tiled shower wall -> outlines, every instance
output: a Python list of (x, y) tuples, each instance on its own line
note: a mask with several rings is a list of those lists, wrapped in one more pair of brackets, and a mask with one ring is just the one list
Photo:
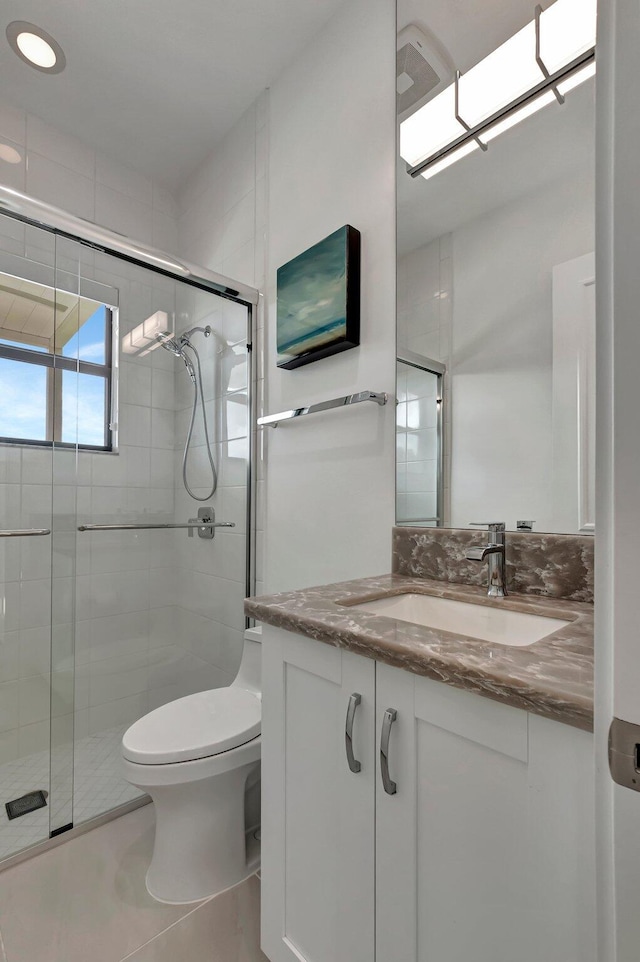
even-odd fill
[[(190, 324), (211, 324), (217, 334), (208, 339), (195, 340), (212, 379), (204, 388), (216, 437), (215, 454), (220, 483), (212, 502), (218, 519), (235, 522), (235, 530), (218, 529), (214, 542), (180, 539), (176, 633), (183, 642), (221, 671), (217, 684), (229, 684), (238, 667), (241, 654), (244, 622), (242, 603), (245, 593), (244, 535), (246, 528), (246, 466), (249, 453), (247, 418), (246, 312), (231, 302), (220, 300), (210, 316), (211, 305), (196, 299), (188, 314)], [(184, 258), (263, 290), (265, 270), (267, 114), (267, 92), (252, 105), (182, 191), (179, 198), (179, 251)], [(176, 511), (181, 515), (195, 506), (182, 487), (182, 452), (192, 396), (189, 380), (182, 372), (177, 376), (176, 489)], [(256, 574), (259, 592), (262, 584), (263, 490), (265, 482), (260, 455), (257, 460)], [(254, 323), (254, 350), (258, 408), (262, 404), (264, 377), (262, 358), (264, 326), (261, 302)], [(193, 476), (203, 484), (208, 477), (202, 445), (194, 447)]]
[[(74, 602), (70, 577), (64, 577), (60, 559), (55, 561), (56, 586), (54, 599), (62, 613), (55, 628), (54, 647), (61, 652), (60, 637), (71, 637), (67, 619), (74, 603), (77, 609), (75, 719), (75, 737), (135, 719), (149, 707), (153, 690), (162, 687), (165, 658), (149, 652), (159, 639), (157, 625), (175, 573), (169, 536), (142, 532), (135, 540), (126, 535), (79, 536), (77, 543), (77, 595)], [(57, 513), (65, 510), (60, 498), (68, 497), (69, 512), (85, 520), (107, 520), (144, 511), (172, 518), (174, 499), (173, 477), (174, 367), (170, 356), (158, 351), (141, 363), (123, 361), (120, 374), (120, 452), (117, 456), (81, 453), (76, 464), (75, 453), (56, 451), (53, 467), (51, 451), (4, 446), (0, 458), (0, 524), (7, 527), (37, 524), (50, 515), (52, 476), (57, 483)], [(19, 165), (0, 162), (0, 182), (163, 249), (176, 250), (175, 201), (162, 186), (101, 156), (85, 144), (16, 109), (0, 103), (0, 140), (15, 147), (23, 159)], [(48, 748), (50, 699), (50, 548), (38, 540), (3, 546), (1, 569), (4, 606), (0, 637), (0, 762)], [(121, 334), (147, 316), (155, 299), (168, 296), (158, 276), (144, 288), (137, 269), (83, 248), (82, 273), (121, 291)], [(27, 257), (54, 265), (53, 238), (0, 216), (0, 249), (18, 257)], [(55, 727), (61, 736), (71, 728), (72, 650), (67, 660), (56, 658), (53, 682), (54, 713), (60, 720)], [(66, 261), (71, 270), (76, 247), (66, 244)]]

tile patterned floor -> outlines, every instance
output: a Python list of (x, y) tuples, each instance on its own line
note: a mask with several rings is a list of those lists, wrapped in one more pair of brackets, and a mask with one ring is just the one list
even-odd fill
[[(43, 751), (0, 765), (0, 859), (49, 838), (50, 818), (54, 827), (67, 821), (71, 815), (70, 793), (71, 787), (71, 772), (58, 763), (53, 766), (54, 779), (58, 782), (58, 792), (54, 787), (50, 801), (55, 807), (47, 806), (11, 821), (7, 817), (3, 803), (37, 789), (50, 790), (50, 763), (49, 752)], [(126, 726), (106, 730), (80, 740), (76, 747), (73, 781), (73, 823), (77, 825), (101, 814), (139, 796), (139, 791), (125, 781), (120, 768), (121, 739)]]

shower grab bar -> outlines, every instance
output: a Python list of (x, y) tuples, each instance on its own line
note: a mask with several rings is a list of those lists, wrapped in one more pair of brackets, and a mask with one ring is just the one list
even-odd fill
[(0, 530), (0, 538), (4, 537), (8, 538), (17, 537), (46, 536), (51, 534), (50, 529), (44, 528), (34, 528), (32, 529), (16, 529)]
[(77, 530), (81, 532), (125, 530), (164, 529), (186, 529), (205, 528), (210, 529), (222, 527), (225, 528), (231, 528), (237, 525), (233, 522), (218, 522), (202, 520), (197, 520), (184, 523), (133, 523), (111, 524), (89, 524), (79, 525)]
[(277, 427), (280, 422), (323, 411), (346, 406), (366, 401), (373, 401), (382, 407), (388, 400), (388, 394), (369, 391), (363, 391), (357, 393), (310, 405), (272, 415), (262, 417), (257, 420), (258, 426), (266, 426)]

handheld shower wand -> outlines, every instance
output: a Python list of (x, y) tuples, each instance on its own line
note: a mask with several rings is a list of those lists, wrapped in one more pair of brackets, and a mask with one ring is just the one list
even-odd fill
[[(208, 501), (216, 491), (218, 482), (216, 469), (211, 450), (204, 397), (201, 365), (198, 352), (191, 342), (190, 337), (195, 333), (203, 333), (205, 337), (209, 337), (213, 331), (208, 324), (206, 327), (195, 327), (184, 333), (177, 342), (170, 332), (157, 333), (156, 337), (161, 346), (184, 361), (194, 386), (194, 396), (190, 422), (183, 455), (182, 470), (183, 481), (186, 491), (195, 501)], [(212, 474), (212, 485), (210, 490), (205, 496), (201, 497), (195, 494), (189, 485), (187, 478), (187, 464), (192, 438), (199, 396), (200, 400), (204, 431), (206, 451)], [(197, 376), (192, 360), (185, 352), (185, 348), (189, 348), (195, 356), (197, 368)]]

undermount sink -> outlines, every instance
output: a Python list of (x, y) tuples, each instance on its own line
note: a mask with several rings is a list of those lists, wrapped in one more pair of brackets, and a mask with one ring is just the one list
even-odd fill
[(483, 605), (414, 593), (406, 593), (350, 606), (356, 609), (434, 629), (441, 630), (507, 646), (526, 647), (537, 642), (570, 623), (566, 620), (520, 612), (494, 606)]

